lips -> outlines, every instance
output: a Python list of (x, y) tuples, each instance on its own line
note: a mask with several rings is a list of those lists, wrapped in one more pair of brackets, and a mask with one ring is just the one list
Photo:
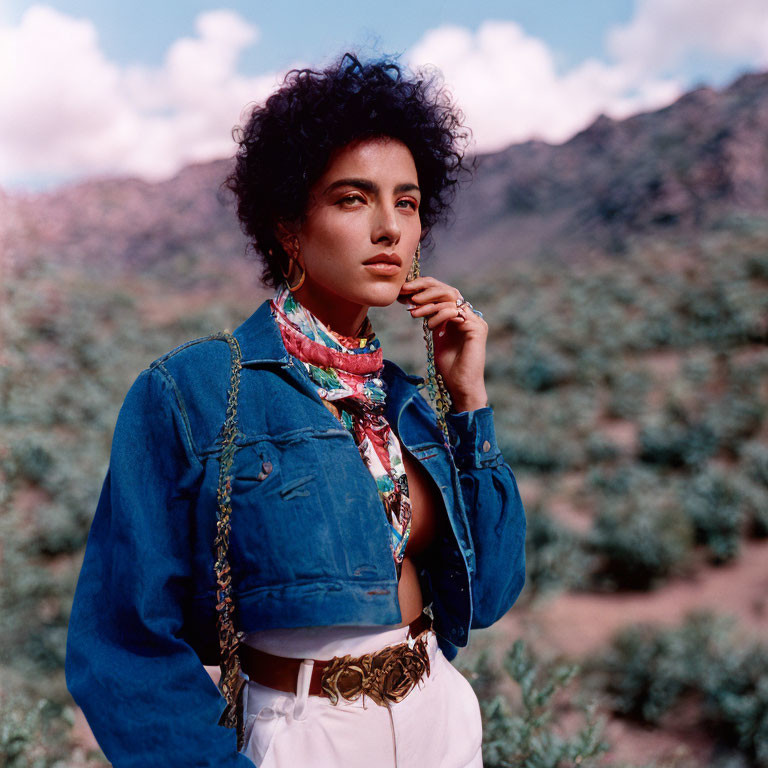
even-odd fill
[(383, 253), (375, 256), (362, 263), (367, 264), (375, 264), (377, 263), (392, 264), (399, 267), (402, 266), (402, 259), (396, 254), (389, 254)]

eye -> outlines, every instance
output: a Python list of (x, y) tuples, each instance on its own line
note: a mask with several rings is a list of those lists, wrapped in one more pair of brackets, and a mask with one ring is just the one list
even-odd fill
[(414, 211), (418, 209), (418, 202), (411, 198), (403, 198), (405, 199), (398, 200), (396, 205), (401, 207), (401, 204), (405, 204), (405, 206), (410, 208)]
[(337, 204), (344, 206), (350, 206), (356, 203), (364, 203), (365, 201), (363, 197), (358, 193), (352, 193), (344, 196), (339, 200)]

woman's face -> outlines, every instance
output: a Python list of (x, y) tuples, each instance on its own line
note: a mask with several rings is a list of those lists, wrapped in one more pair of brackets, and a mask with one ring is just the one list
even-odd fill
[[(305, 283), (294, 293), (299, 301), (336, 332), (346, 335), (356, 335), (370, 306), (387, 306), (395, 301), (408, 274), (421, 234), (419, 209), (420, 197), (416, 167), (410, 151), (402, 142), (389, 138), (373, 138), (355, 141), (332, 154), (324, 173), (311, 188), (306, 216), (294, 237), (288, 236), (283, 241), (286, 252), (295, 254), (298, 243), (298, 260), (306, 271)], [(367, 264), (370, 260), (384, 256), (390, 258), (389, 266)], [(295, 266), (289, 276), (292, 283), (297, 282), (299, 273)]]

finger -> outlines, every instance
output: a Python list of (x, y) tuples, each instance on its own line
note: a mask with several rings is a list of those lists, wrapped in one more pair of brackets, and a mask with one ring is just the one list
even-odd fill
[(462, 295), (456, 289), (444, 284), (429, 287), (410, 295), (410, 298), (416, 303), (422, 304), (428, 301), (436, 302), (451, 302), (455, 304), (457, 299)]
[(410, 312), (413, 317), (426, 316), (430, 315), (438, 311), (451, 308), (456, 308), (455, 303), (448, 301), (444, 301), (440, 302), (432, 302), (418, 306)]
[[(451, 307), (448, 307), (440, 310), (428, 319), (428, 326), (433, 330), (438, 326), (447, 321), (454, 320), (458, 317), (457, 309), (455, 306)], [(459, 323), (464, 322), (459, 319)]]
[(421, 276), (410, 281), (406, 281), (402, 286), (402, 290), (406, 290), (410, 292), (416, 291), (436, 284), (437, 283), (443, 284), (435, 278), (431, 276)]

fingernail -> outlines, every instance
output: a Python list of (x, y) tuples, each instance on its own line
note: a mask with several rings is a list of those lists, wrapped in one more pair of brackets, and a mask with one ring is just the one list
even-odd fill
[(411, 310), (417, 308), (418, 305), (417, 305), (413, 303), (408, 303), (406, 306), (407, 309)]

